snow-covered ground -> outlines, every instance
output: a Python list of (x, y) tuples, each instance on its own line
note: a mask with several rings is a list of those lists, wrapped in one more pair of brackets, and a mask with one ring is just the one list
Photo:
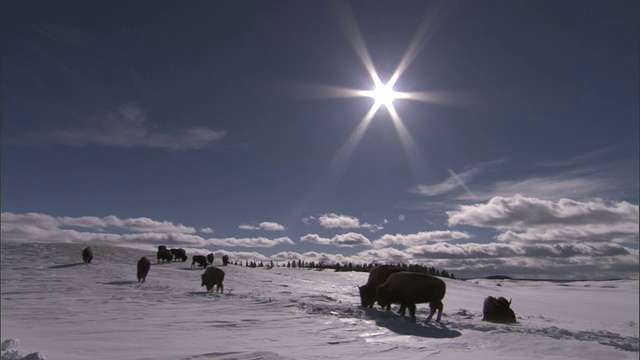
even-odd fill
[[(418, 304), (418, 322), (414, 324), (392, 312), (360, 308), (356, 284), (365, 284), (369, 274), (282, 268), (253, 268), (216, 264), (225, 271), (224, 294), (206, 293), (200, 282), (201, 269), (190, 269), (190, 262), (155, 265), (155, 254), (136, 249), (93, 245), (94, 261), (86, 267), (82, 264), (79, 244), (17, 244), (1, 242), (1, 341), (20, 340), (3, 351), (3, 358), (16, 358), (17, 353), (50, 359), (325, 359), (329, 358), (398, 359), (638, 359), (639, 343), (638, 311), (639, 281), (635, 280), (568, 282), (490, 280), (482, 279), (465, 281), (444, 279), (447, 285), (442, 323), (424, 324), (429, 305)], [(482, 302), (488, 295), (510, 297), (519, 322), (513, 326), (482, 322)], [(136, 262), (142, 256), (150, 257), (152, 265), (146, 284), (136, 282)]]

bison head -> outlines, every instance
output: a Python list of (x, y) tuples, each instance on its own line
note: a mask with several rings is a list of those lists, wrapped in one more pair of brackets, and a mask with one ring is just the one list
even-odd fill
[(358, 287), (361, 300), (361, 306), (364, 307), (372, 307), (375, 302), (375, 289), (371, 286), (368, 284), (361, 286)]

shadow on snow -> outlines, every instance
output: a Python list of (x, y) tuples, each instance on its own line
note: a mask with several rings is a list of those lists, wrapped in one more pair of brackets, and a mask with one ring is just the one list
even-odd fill
[(82, 262), (78, 263), (66, 264), (50, 266), (49, 269), (58, 269), (69, 268), (85, 264)]

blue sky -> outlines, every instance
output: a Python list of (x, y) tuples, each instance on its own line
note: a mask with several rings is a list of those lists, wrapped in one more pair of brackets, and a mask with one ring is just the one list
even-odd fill
[[(468, 276), (501, 273), (562, 278), (638, 277), (639, 2), (635, 1), (484, 1), (432, 2), (422, 1), (97, 1), (2, 1), (1, 126), (2, 234), (3, 240), (122, 244), (150, 249), (161, 243), (190, 250), (224, 252), (237, 259), (423, 263)], [(393, 79), (393, 104), (372, 112), (375, 75), (383, 85)]]

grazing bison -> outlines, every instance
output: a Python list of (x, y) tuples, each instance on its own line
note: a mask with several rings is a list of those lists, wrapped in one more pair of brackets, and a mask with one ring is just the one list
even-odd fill
[(390, 275), (385, 283), (377, 287), (376, 294), (376, 300), (380, 306), (385, 307), (393, 303), (399, 303), (401, 307), (400, 315), (404, 316), (406, 308), (409, 308), (412, 323), (416, 321), (415, 311), (417, 303), (429, 303), (430, 307), (430, 313), (426, 321), (430, 321), (437, 309), (438, 313), (436, 321), (440, 322), (443, 308), (442, 298), (443, 300), (446, 290), (446, 284), (439, 278), (425, 274), (410, 272), (398, 272)]
[(223, 293), (223, 282), (225, 274), (224, 271), (216, 267), (211, 266), (205, 270), (205, 272), (201, 275), (202, 281), (201, 286), (207, 286), (207, 292), (210, 292), (214, 285), (216, 285), (216, 294), (220, 289), (220, 293)]
[[(361, 303), (362, 307), (367, 307), (371, 308), (375, 304), (376, 290), (377, 286), (382, 285), (387, 280), (390, 275), (397, 272), (406, 271), (406, 269), (400, 267), (388, 265), (381, 265), (374, 268), (370, 271), (368, 280), (366, 284), (358, 287), (361, 299)], [(390, 311), (390, 303), (385, 310)]]
[(192, 258), (192, 263), (191, 267), (194, 268), (196, 263), (202, 268), (208, 267), (207, 266), (207, 260), (205, 256), (203, 255), (194, 255)]
[(151, 265), (150, 260), (146, 257), (142, 256), (144, 257), (141, 257), (137, 264), (137, 276), (138, 282), (144, 283), (146, 281), (146, 277), (150, 269)]
[(209, 253), (206, 257), (207, 261), (210, 265), (213, 265), (214, 259), (214, 255), (213, 253)]
[(223, 255), (222, 258), (223, 266), (227, 266), (228, 265), (229, 259), (227, 255)]
[(91, 247), (87, 247), (83, 249), (82, 252), (83, 263), (86, 265), (90, 263), (93, 257), (93, 253)]
[(497, 298), (490, 296), (484, 300), (483, 311), (483, 320), (485, 321), (501, 323), (516, 323), (516, 317), (514, 311), (510, 308), (511, 300), (507, 301), (506, 298), (502, 297)]
[(185, 262), (187, 259), (186, 251), (185, 250), (181, 248), (176, 248), (178, 249), (170, 249), (170, 251), (176, 260), (176, 262), (179, 258), (182, 262)]
[(157, 261), (159, 264), (162, 259), (163, 263), (165, 261), (169, 263), (173, 260), (173, 256), (171, 252), (168, 250), (158, 250), (157, 255)]

